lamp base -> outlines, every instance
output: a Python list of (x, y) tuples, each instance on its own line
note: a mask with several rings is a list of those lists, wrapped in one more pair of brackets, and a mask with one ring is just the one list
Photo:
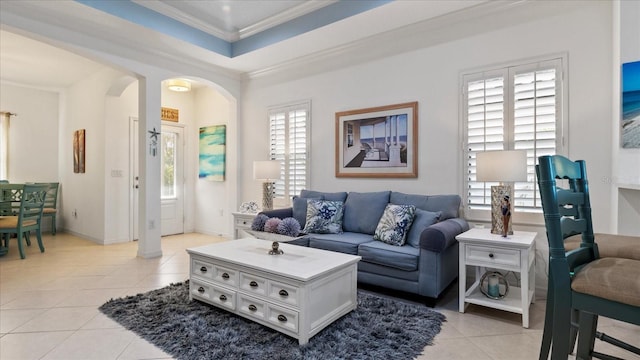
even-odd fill
[(275, 184), (272, 182), (264, 182), (263, 185), (263, 192), (262, 209), (265, 210), (272, 210), (273, 208), (273, 200), (275, 188)]
[[(513, 190), (511, 186), (507, 185), (501, 185), (497, 186), (491, 186), (491, 193), (492, 197), (491, 206), (491, 233), (505, 236), (509, 235), (513, 235), (512, 222), (511, 220), (513, 209), (511, 205), (511, 199), (513, 199)], [(508, 196), (509, 201), (505, 204), (503, 202), (504, 196)], [(506, 205), (506, 214), (503, 214), (503, 205)]]

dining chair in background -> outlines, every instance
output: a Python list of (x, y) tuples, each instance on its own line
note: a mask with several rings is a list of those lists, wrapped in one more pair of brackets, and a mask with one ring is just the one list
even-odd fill
[(28, 244), (30, 243), (29, 237), (31, 231), (35, 231), (39, 247), (41, 252), (45, 251), (42, 241), (41, 226), (42, 213), (47, 190), (50, 186), (39, 184), (25, 184), (22, 189), (19, 210), (17, 216), (5, 216), (0, 223), (0, 235), (4, 243), (4, 247), (8, 249), (11, 238), (11, 234), (17, 234), (16, 238), (21, 259), (25, 259), (25, 255), (22, 241), (23, 237)]
[(47, 217), (51, 218), (51, 234), (54, 235), (56, 234), (56, 225), (57, 205), (57, 201), (59, 186), (59, 182), (54, 182), (52, 183), (40, 183), (43, 184), (47, 184), (49, 187), (46, 194), (45, 201), (43, 209), (43, 217)]
[[(619, 359), (593, 350), (596, 338), (640, 355), (640, 349), (601, 333), (597, 332), (598, 317), (602, 316), (633, 324), (640, 325), (640, 261), (634, 259), (615, 257), (600, 258), (598, 245), (594, 239), (586, 164), (583, 160), (573, 161), (562, 156), (539, 156), (536, 172), (541, 197), (549, 249), (549, 271), (547, 301), (540, 358), (546, 360), (551, 349), (551, 360), (566, 360), (573, 349), (575, 330), (577, 326), (578, 344), (575, 359), (590, 359), (594, 357), (605, 359)], [(569, 251), (565, 247), (564, 239), (577, 234), (581, 235), (580, 247)], [(572, 326), (572, 320), (577, 320), (578, 324)], [(569, 188), (561, 188), (567, 183)]]

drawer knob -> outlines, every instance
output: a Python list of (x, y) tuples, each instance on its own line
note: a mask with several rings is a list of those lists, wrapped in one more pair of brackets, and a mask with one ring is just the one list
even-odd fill
[(279, 295), (283, 297), (287, 297), (289, 295), (287, 291), (283, 289), (279, 291)]
[(230, 277), (228, 273), (226, 273), (226, 272), (222, 274), (222, 278), (226, 280), (230, 278), (228, 277)]
[(254, 288), (258, 287), (258, 283), (256, 281), (252, 281), (249, 283), (250, 287), (252, 287)]
[(287, 317), (283, 315), (278, 315), (277, 319), (281, 322), (285, 322), (287, 321)]
[(204, 293), (205, 291), (205, 290), (202, 286), (200, 287), (199, 287), (197, 291), (200, 293)]
[(200, 269), (200, 270), (202, 273), (206, 273), (207, 271), (207, 270), (206, 266), (202, 266)]
[(223, 293), (222, 296), (221, 294), (219, 298), (221, 302), (222, 300), (223, 302), (227, 300), (227, 298)]
[(248, 306), (248, 309), (253, 312), (257, 311), (257, 307), (254, 305), (252, 304)]
[(493, 253), (489, 253), (489, 257), (492, 258), (494, 258), (494, 254)]

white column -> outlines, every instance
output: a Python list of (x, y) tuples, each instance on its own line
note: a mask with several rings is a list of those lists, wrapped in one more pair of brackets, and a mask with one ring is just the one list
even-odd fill
[[(149, 77), (139, 79), (139, 183), (140, 187), (139, 194), (139, 228), (138, 257), (149, 258), (162, 256), (161, 242), (160, 173), (160, 158), (161, 104), (161, 79)], [(154, 139), (153, 134), (157, 133)]]

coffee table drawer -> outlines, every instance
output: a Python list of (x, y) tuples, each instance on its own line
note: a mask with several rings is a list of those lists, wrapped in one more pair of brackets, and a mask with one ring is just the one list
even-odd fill
[(299, 297), (299, 291), (298, 287), (283, 283), (274, 281), (268, 281), (268, 294), (269, 298), (273, 299), (281, 303), (284, 303), (289, 305), (298, 306), (300, 302)]
[(266, 304), (264, 301), (242, 294), (238, 294), (238, 308), (239, 312), (248, 317), (258, 319), (264, 321), (266, 320)]
[(222, 267), (214, 264), (214, 273), (213, 280), (217, 282), (234, 288), (238, 288), (238, 283), (239, 273), (238, 271), (230, 268)]
[(252, 294), (265, 296), (267, 292), (267, 280), (263, 277), (258, 276), (242, 272), (240, 274), (240, 289), (248, 291)]
[(192, 274), (206, 279), (213, 279), (214, 273), (214, 269), (213, 271), (214, 266), (212, 263), (204, 261), (197, 259), (192, 259)]
[(280, 307), (269, 303), (267, 303), (267, 321), (271, 324), (278, 328), (281, 328), (290, 332), (298, 334), (298, 319), (299, 315), (298, 312)]
[(202, 299), (210, 303), (231, 311), (235, 310), (236, 304), (235, 302), (236, 298), (236, 293), (230, 290), (212, 285), (207, 283), (192, 279), (190, 282), (190, 290), (193, 297)]

